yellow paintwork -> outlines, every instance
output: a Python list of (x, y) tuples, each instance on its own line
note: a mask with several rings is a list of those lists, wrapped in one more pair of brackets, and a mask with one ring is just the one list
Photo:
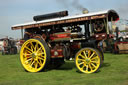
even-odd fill
[(95, 72), (99, 69), (101, 62), (100, 64), (101, 59), (98, 53), (94, 50), (90, 48), (84, 48), (80, 50), (76, 55), (75, 61), (76, 65), (76, 66), (81, 72), (86, 73), (91, 73)]
[(20, 57), (21, 63), (25, 69), (26, 70), (30, 72), (37, 72), (41, 71), (44, 67), (46, 63), (46, 51), (43, 45), (39, 40), (34, 39), (30, 39), (26, 41), (22, 46), (20, 53)]

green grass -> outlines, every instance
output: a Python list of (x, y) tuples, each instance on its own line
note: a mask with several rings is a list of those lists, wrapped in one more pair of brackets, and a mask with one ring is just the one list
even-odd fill
[(20, 65), (19, 55), (3, 55), (5, 56), (0, 55), (0, 85), (128, 85), (128, 54), (125, 54), (115, 55), (107, 53), (106, 55), (105, 53), (105, 60), (103, 65), (100, 69), (99, 72), (91, 74), (87, 74), (79, 73), (77, 70), (73, 61), (66, 61), (66, 64), (65, 64), (60, 68), (56, 70), (55, 69), (46, 71), (47, 72), (43, 72), (33, 73), (25, 72), (21, 64)]

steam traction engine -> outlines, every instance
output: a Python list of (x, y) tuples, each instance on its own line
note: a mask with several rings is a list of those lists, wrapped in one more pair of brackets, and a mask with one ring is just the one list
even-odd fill
[(126, 33), (124, 32), (119, 31), (119, 29), (117, 26), (114, 31), (116, 32), (114, 34), (113, 32), (114, 38), (109, 39), (105, 40), (104, 45), (103, 43), (104, 49), (104, 51), (108, 52), (106, 51), (108, 51), (115, 54), (120, 54), (118, 53), (122, 54), (123, 52), (123, 54), (128, 53), (128, 37)]
[(34, 16), (34, 21), (30, 23), (21, 24), (13, 26), (12, 25), (12, 30), (22, 29), (22, 33), (24, 28), (24, 39), (25, 41), (22, 46), (20, 54), (20, 59), (24, 69), (30, 72), (38, 72), (47, 68), (52, 65), (54, 68), (57, 68), (64, 64), (64, 60), (67, 59), (67, 60), (71, 58), (71, 57), (75, 58), (75, 64), (79, 71), (80, 71), (84, 73), (92, 73), (98, 71), (98, 70), (103, 62), (104, 59), (102, 51), (98, 47), (98, 43), (103, 40), (109, 38), (110, 38), (109, 33), (109, 29), (108, 22), (117, 20), (119, 17), (117, 13), (113, 10), (106, 10), (106, 11), (91, 13), (78, 15), (72, 16), (68, 16), (68, 12), (66, 11), (65, 11), (54, 13), (43, 15)]
[(15, 41), (14, 40), (10, 38), (11, 39), (5, 38), (3, 40), (3, 44), (2, 55), (11, 54), (17, 54), (17, 47), (15, 45)]

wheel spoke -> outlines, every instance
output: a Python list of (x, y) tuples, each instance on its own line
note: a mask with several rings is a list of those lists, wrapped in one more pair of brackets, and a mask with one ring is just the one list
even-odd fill
[(38, 57), (39, 60), (43, 60), (44, 62), (44, 58), (42, 57)]
[(26, 56), (25, 55), (24, 60), (27, 60), (33, 57), (30, 56)]
[(39, 62), (39, 63), (41, 67), (43, 63), (40, 59)]
[(31, 54), (32, 52), (28, 50), (25, 50), (26, 52)]
[(92, 51), (88, 50), (88, 59), (90, 56), (91, 52)]
[(36, 60), (35, 64), (35, 68), (37, 71), (37, 69), (38, 64)]
[(41, 47), (35, 52), (38, 53), (40, 51), (42, 47)]
[(30, 58), (31, 55), (29, 54), (23, 53), (23, 55), (26, 61), (27, 58)]
[(84, 65), (80, 68), (84, 69), (85, 65)]
[(28, 51), (32, 53), (33, 52), (30, 48), (26, 47), (25, 47)]
[(32, 59), (29, 64), (32, 64), (33, 61), (33, 57)]
[(31, 54), (22, 54), (26, 56), (31, 56)]
[(45, 53), (43, 52), (41, 53), (36, 54), (39, 56)]
[(84, 60), (85, 58), (86, 57), (81, 54), (78, 55), (81, 56)]
[(89, 66), (87, 64), (86, 67), (86, 71), (88, 71)]
[(95, 52), (93, 52), (93, 54), (89, 57), (90, 59), (94, 56)]
[(86, 59), (87, 57), (87, 56), (84, 50), (83, 52)]
[(90, 63), (89, 66), (89, 67), (92, 72), (93, 69), (91, 65)]
[(45, 55), (43, 56), (42, 54), (40, 57), (45, 59)]
[(79, 66), (85, 63), (83, 62), (79, 63)]
[(98, 59), (98, 56), (94, 57), (90, 59), (92, 60)]
[(30, 66), (31, 66), (35, 63), (35, 59), (31, 64)]
[(86, 61), (83, 59), (78, 59), (78, 61)]
[(32, 69), (32, 66), (30, 65), (27, 67), (30, 69)]
[(38, 44), (37, 42), (34, 48), (34, 50), (35, 52), (38, 48)]
[(32, 45), (31, 47), (32, 53), (34, 51)]
[(30, 42), (30, 43), (32, 47), (33, 50), (34, 48), (34, 46), (32, 42)]
[(92, 62), (91, 65), (95, 68), (96, 68), (96, 64), (95, 66)]
[(94, 63), (99, 64), (99, 62), (97, 61), (91, 61), (91, 63)]
[(32, 60), (32, 58), (31, 58), (27, 60), (24, 62), (26, 63)]
[(41, 67), (42, 63), (38, 62), (41, 60), (38, 61), (37, 59), (37, 62)]

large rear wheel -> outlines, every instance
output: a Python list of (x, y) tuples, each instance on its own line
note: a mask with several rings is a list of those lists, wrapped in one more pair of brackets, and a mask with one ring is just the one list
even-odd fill
[(82, 49), (76, 54), (75, 58), (75, 62), (76, 66), (80, 72), (87, 73), (92, 73), (97, 72), (100, 67), (102, 59), (101, 61), (101, 57), (98, 51), (92, 48), (84, 48)]
[(30, 39), (28, 40), (23, 44), (20, 52), (20, 56), (21, 64), (23, 65), (24, 69), (30, 72), (38, 72), (42, 70), (46, 67), (47, 67), (48, 62), (49, 64), (50, 56), (50, 50), (48, 46), (44, 40), (38, 39)]

